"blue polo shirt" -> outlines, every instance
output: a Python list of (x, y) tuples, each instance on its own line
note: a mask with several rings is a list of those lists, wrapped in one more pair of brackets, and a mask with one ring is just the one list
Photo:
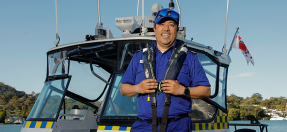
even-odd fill
[[(189, 87), (193, 87), (201, 85), (204, 86), (210, 85), (202, 66), (198, 59), (197, 55), (191, 52), (187, 52), (187, 55), (179, 74), (177, 80), (181, 85)], [(138, 51), (140, 52), (135, 53), (120, 83), (135, 85), (141, 83), (141, 81), (145, 80), (144, 71), (142, 60), (143, 51)], [(178, 118), (179, 115), (188, 113), (192, 111), (191, 106), (192, 103), (190, 98), (183, 96), (177, 96), (171, 95), (171, 104), (169, 110), (169, 118)], [(162, 81), (164, 78), (172, 52), (174, 48), (177, 43), (183, 43), (183, 41), (177, 41), (176, 44), (171, 47), (163, 53), (158, 49), (155, 42), (153, 42), (156, 50), (156, 77), (157, 81)], [(152, 110), (151, 103), (147, 101), (148, 94), (138, 94), (137, 105), (137, 113), (139, 117), (144, 120), (148, 120), (152, 119)], [(162, 118), (164, 106), (165, 93), (161, 92), (156, 93), (157, 106), (157, 117)]]

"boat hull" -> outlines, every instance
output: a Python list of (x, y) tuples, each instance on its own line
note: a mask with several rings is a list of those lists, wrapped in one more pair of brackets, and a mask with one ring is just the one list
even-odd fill
[(23, 128), (22, 127), (21, 132), (52, 132), (52, 129), (38, 128)]

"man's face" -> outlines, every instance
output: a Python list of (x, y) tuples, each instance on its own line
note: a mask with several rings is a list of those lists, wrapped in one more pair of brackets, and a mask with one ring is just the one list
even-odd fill
[(155, 33), (157, 44), (157, 45), (163, 47), (161, 48), (166, 48), (166, 49), (170, 47), (175, 43), (177, 35), (177, 24), (172, 20), (167, 20), (161, 23), (157, 23), (155, 27), (153, 28)]

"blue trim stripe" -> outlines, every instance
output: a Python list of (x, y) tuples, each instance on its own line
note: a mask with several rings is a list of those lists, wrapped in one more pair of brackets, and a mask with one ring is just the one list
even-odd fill
[(55, 123), (54, 121), (51, 128), (53, 128)]
[(120, 126), (119, 130), (122, 131), (126, 131), (127, 127), (125, 126)]
[(114, 126), (107, 126), (106, 125), (105, 130), (112, 130), (112, 127)]
[(47, 122), (42, 122), (41, 126), (39, 127), (42, 128), (46, 128)]
[(24, 128), (26, 124), (26, 120), (23, 125), (23, 129)]
[(36, 122), (37, 121), (32, 121), (29, 127), (30, 128), (35, 128)]

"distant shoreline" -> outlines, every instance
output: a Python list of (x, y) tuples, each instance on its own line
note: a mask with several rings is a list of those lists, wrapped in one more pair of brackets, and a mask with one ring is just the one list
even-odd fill
[(24, 123), (17, 123), (19, 124), (13, 123), (0, 123), (0, 125), (10, 124), (17, 125), (22, 125)]

